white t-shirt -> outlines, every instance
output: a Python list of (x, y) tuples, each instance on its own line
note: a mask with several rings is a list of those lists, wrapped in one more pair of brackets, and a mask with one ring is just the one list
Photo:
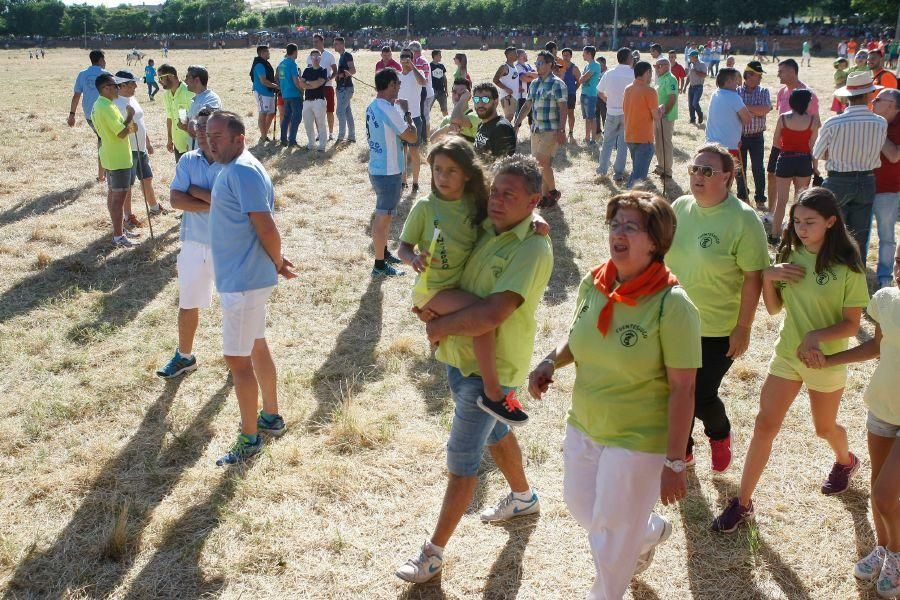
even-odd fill
[[(326, 49), (321, 54), (320, 67), (326, 69), (329, 77), (333, 77), (335, 74), (332, 70), (332, 66), (337, 67), (337, 62), (334, 54)], [(336, 87), (336, 81), (332, 78), (324, 85), (327, 87)], [(312, 60), (310, 56), (307, 56), (306, 67), (312, 67)]]
[(510, 65), (504, 62), (502, 66), (508, 67), (506, 75), (500, 77), (500, 82), (504, 85), (511, 89), (514, 93), (510, 94), (501, 89), (499, 91), (499, 97), (503, 98), (511, 95), (514, 99), (518, 100), (521, 96), (519, 81), (519, 72), (516, 64)]
[[(139, 150), (146, 153), (146, 140), (147, 134), (144, 121), (144, 111), (134, 96), (130, 97), (126, 97), (119, 95), (113, 102), (118, 108), (124, 119), (126, 116), (126, 107), (131, 105), (135, 112), (133, 121), (137, 126), (138, 130), (136, 134), (130, 134), (128, 136), (132, 151)], [(135, 145), (135, 135), (137, 136), (138, 146)]]
[(419, 84), (415, 77), (415, 71), (411, 70), (405, 75), (402, 71), (398, 74), (400, 81), (400, 88), (398, 98), (407, 101), (412, 119), (413, 118), (421, 117), (421, 93), (423, 86)]
[(598, 85), (598, 92), (606, 95), (607, 111), (607, 115), (619, 116), (624, 114), (623, 105), (625, 88), (635, 81), (633, 68), (627, 65), (619, 64), (614, 68), (606, 71), (602, 77)]

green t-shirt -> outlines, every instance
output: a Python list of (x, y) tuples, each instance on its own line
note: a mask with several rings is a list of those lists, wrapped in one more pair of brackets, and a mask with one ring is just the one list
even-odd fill
[(805, 53), (809, 53), (811, 48), (810, 44), (807, 40), (802, 43), (802, 52)]
[[(481, 122), (478, 116), (470, 109), (463, 115), (468, 119), (469, 123), (467, 126), (460, 128), (459, 134), (466, 138), (471, 142), (474, 142), (477, 132), (478, 127)], [(440, 129), (451, 124), (451, 114), (446, 117), (444, 117), (439, 126)]]
[[(811, 331), (826, 328), (843, 320), (842, 312), (844, 308), (868, 306), (869, 297), (865, 273), (856, 273), (843, 264), (831, 265), (821, 273), (815, 273), (816, 255), (801, 247), (792, 251), (788, 262), (805, 268), (805, 276), (800, 282), (780, 286), (786, 316), (783, 323), (775, 349), (776, 355), (788, 359), (796, 359), (796, 352), (805, 335)], [(820, 348), (826, 356), (847, 349), (848, 338), (821, 343)], [(843, 365), (832, 368), (842, 370)]]
[(163, 94), (167, 118), (171, 120), (171, 133), (173, 144), (176, 150), (182, 153), (190, 150), (191, 138), (188, 133), (177, 126), (179, 119), (179, 108), (189, 112), (194, 95), (187, 87), (185, 83), (181, 82), (174, 95), (167, 90)]
[(665, 453), (667, 448), (669, 387), (666, 368), (700, 368), (701, 362), (700, 315), (681, 286), (668, 287), (652, 295), (640, 298), (635, 306), (616, 303), (607, 336), (603, 336), (597, 328), (599, 312), (609, 301), (596, 288), (590, 273), (582, 282), (578, 292), (574, 319), (567, 342), (575, 360), (576, 372), (572, 402), (568, 422), (599, 444), (656, 454)]
[(91, 115), (91, 120), (96, 131), (101, 140), (99, 154), (101, 166), (105, 169), (112, 170), (130, 169), (133, 165), (129, 135), (121, 139), (118, 135), (125, 127), (124, 118), (118, 108), (107, 98), (100, 96), (94, 104)]
[[(498, 234), (489, 220), (485, 220), (476, 246), (465, 266), (460, 282), (460, 288), (483, 298), (495, 293), (510, 291), (521, 297), (524, 302), (496, 329), (496, 365), (500, 383), (508, 387), (518, 387), (526, 380), (532, 355), (536, 329), (535, 312), (542, 298), (553, 267), (553, 255), (550, 237), (534, 234), (530, 216), (511, 229)], [(479, 373), (471, 337), (448, 336), (438, 347), (436, 358), (443, 363), (456, 367), (466, 376)]]
[(754, 210), (730, 193), (724, 202), (712, 207), (702, 209), (692, 195), (681, 196), (671, 205), (677, 217), (677, 226), (672, 246), (665, 258), (666, 263), (679, 280), (698, 309), (701, 317), (701, 333), (703, 337), (728, 337), (737, 323), (740, 309), (741, 292), (745, 272), (761, 271), (770, 265), (765, 231)]
[[(432, 241), (435, 227), (441, 231), (427, 276), (427, 290), (437, 290), (458, 287), (464, 266), (476, 244), (479, 230), (474, 220), (474, 208), (472, 200), (466, 198), (456, 201), (449, 201), (441, 199), (433, 192), (426, 197), (419, 200), (412, 208), (403, 227), (400, 237), (401, 241), (418, 247), (420, 251), (428, 251)], [(425, 273), (420, 273), (416, 282), (422, 279)]]
[(668, 102), (670, 97), (675, 96), (676, 99), (671, 109), (666, 114), (666, 119), (670, 121), (675, 121), (678, 117), (678, 83), (676, 78), (669, 71), (665, 75), (661, 76), (657, 79), (657, 88), (658, 104), (663, 106)]
[(837, 88), (845, 86), (850, 70), (851, 69), (835, 69), (833, 76), (834, 78), (835, 88)]

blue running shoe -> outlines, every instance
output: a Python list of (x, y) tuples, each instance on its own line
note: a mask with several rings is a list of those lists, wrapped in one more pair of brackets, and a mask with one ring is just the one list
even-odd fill
[(286, 428), (283, 418), (279, 414), (264, 416), (261, 412), (258, 416), (257, 425), (259, 432), (268, 434), (277, 437), (281, 436), (285, 432)]
[(227, 453), (216, 461), (217, 466), (233, 465), (245, 462), (260, 452), (263, 446), (262, 437), (257, 435), (256, 444), (252, 443), (246, 434), (241, 433), (235, 442)]
[(387, 252), (385, 255), (385, 259), (386, 263), (394, 265), (404, 263), (401, 259), (391, 253)]
[(157, 376), (168, 379), (196, 370), (198, 366), (196, 357), (187, 358), (183, 356), (176, 350), (175, 354), (169, 362), (161, 369), (156, 371)]
[(403, 276), (405, 273), (402, 271), (395, 268), (391, 264), (386, 264), (384, 268), (380, 268), (374, 267), (373, 268), (371, 273), (372, 277), (388, 277)]

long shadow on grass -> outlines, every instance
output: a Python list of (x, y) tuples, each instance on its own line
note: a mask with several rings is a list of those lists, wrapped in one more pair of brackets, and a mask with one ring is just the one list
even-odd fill
[(450, 399), (450, 392), (447, 377), (447, 369), (446, 365), (437, 361), (432, 355), (425, 357), (418, 357), (413, 360), (409, 368), (410, 377), (424, 396), (427, 413), (432, 416), (441, 415)]
[(631, 584), (632, 600), (659, 600), (659, 597), (655, 591), (646, 584), (638, 580), (633, 580)]
[(312, 384), (318, 405), (308, 422), (311, 427), (317, 428), (330, 421), (334, 411), (339, 406), (343, 399), (353, 394), (356, 389), (366, 383), (380, 379), (381, 375), (375, 365), (375, 350), (382, 333), (383, 292), (381, 288), (384, 279), (372, 277), (364, 294), (360, 299), (357, 310), (339, 335), (331, 352), (313, 376)]
[(688, 470), (688, 496), (680, 505), (686, 541), (686, 556), (690, 589), (694, 598), (714, 598), (727, 597), (731, 600), (747, 599), (754, 600), (770, 595), (756, 585), (753, 571), (760, 566), (765, 569), (787, 598), (794, 600), (812, 600), (802, 581), (783, 560), (778, 553), (762, 540), (755, 530), (742, 526), (731, 535), (712, 532), (709, 527), (715, 515), (733, 494), (728, 485), (720, 480), (713, 480), (719, 494), (715, 508), (710, 507), (702, 493), (700, 484), (693, 470)]
[(544, 301), (551, 305), (559, 305), (567, 300), (570, 290), (576, 289), (580, 279), (579, 268), (575, 261), (575, 255), (568, 243), (570, 229), (564, 213), (558, 209), (548, 209), (541, 213), (550, 226), (550, 236), (553, 249), (554, 259), (553, 269), (549, 283), (544, 295)]
[(94, 185), (92, 181), (73, 186), (61, 191), (53, 192), (34, 198), (23, 200), (0, 213), (0, 227), (8, 225), (29, 217), (54, 213), (76, 202), (85, 191)]
[(509, 536), (505, 545), (495, 560), (488, 575), (483, 592), (483, 600), (511, 600), (517, 597), (523, 576), (522, 559), (529, 540), (537, 525), (539, 515), (530, 515), (504, 523), (498, 527), (506, 530)]
[(53, 261), (48, 267), (22, 279), (0, 296), (0, 323), (28, 313), (46, 302), (67, 297), (79, 291), (99, 291), (107, 294), (102, 299), (95, 318), (75, 326), (68, 334), (72, 341), (86, 343), (92, 340), (96, 334), (128, 324), (165, 286), (174, 275), (174, 250), (163, 254), (163, 250), (173, 241), (177, 232), (177, 225), (158, 234), (155, 242), (147, 241), (128, 251), (116, 251), (111, 244), (109, 236), (104, 235), (80, 251)]
[(440, 574), (436, 579), (424, 584), (416, 584), (406, 587), (398, 597), (398, 600), (449, 600), (456, 597), (448, 596), (441, 587)]
[[(197, 462), (213, 435), (211, 423), (223, 405), (232, 386), (230, 378), (200, 409), (190, 424), (181, 432), (173, 432), (166, 418), (184, 378), (166, 381), (163, 391), (147, 411), (137, 430), (120, 452), (103, 467), (78, 509), (50, 547), (43, 551), (27, 555), (17, 567), (4, 597), (9, 599), (25, 597), (58, 598), (66, 596), (68, 591), (77, 589), (91, 597), (105, 597), (114, 591), (128, 571), (143, 532), (153, 511), (177, 484), (183, 473)], [(127, 507), (124, 543), (113, 544), (111, 534), (115, 517)], [(172, 434), (172, 441), (166, 445), (167, 434)]]
[[(861, 558), (867, 555), (875, 545), (875, 535), (868, 518), (869, 494), (865, 491), (853, 487), (837, 497), (844, 505), (853, 520), (857, 558)], [(867, 591), (860, 588), (859, 597), (863, 598), (876, 597), (873, 592), (870, 596)]]

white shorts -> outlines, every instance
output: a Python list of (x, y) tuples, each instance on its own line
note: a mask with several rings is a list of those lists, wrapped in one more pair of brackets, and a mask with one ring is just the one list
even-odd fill
[(214, 277), (211, 250), (208, 245), (191, 241), (184, 241), (177, 258), (177, 268), (179, 292), (179, 309), (186, 309), (207, 308), (211, 306), (214, 283)]
[(266, 302), (273, 290), (274, 286), (241, 292), (220, 293), (220, 300), (222, 312), (223, 334), (223, 355), (228, 356), (250, 356), (255, 340), (265, 338), (266, 318)]
[(808, 52), (803, 52), (802, 55), (803, 58), (811, 58), (811, 53), (807, 51)]
[(265, 114), (270, 114), (275, 112), (276, 100), (275, 96), (264, 96), (255, 91), (253, 92), (259, 112)]

